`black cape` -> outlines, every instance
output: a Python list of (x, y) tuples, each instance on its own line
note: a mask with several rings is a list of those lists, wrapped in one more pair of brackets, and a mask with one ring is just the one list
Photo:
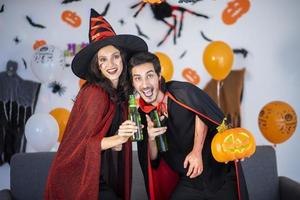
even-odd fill
[[(193, 112), (200, 117), (203, 122), (207, 125), (208, 131), (205, 139), (205, 143), (202, 151), (204, 168), (211, 169), (207, 172), (203, 171), (204, 175), (208, 178), (206, 180), (208, 189), (212, 191), (218, 190), (223, 184), (229, 171), (232, 174), (237, 177), (237, 189), (239, 192), (240, 200), (248, 200), (248, 194), (242, 170), (240, 163), (230, 162), (226, 164), (215, 161), (211, 152), (211, 141), (217, 132), (216, 128), (220, 125), (224, 118), (224, 116), (222, 112), (211, 98), (207, 94), (197, 87), (189, 83), (174, 81), (166, 83), (166, 95), (169, 97), (168, 101), (173, 101), (185, 108)], [(144, 130), (144, 140), (138, 143), (138, 152), (139, 160), (144, 177), (146, 187), (148, 194), (150, 200), (164, 200), (169, 198), (178, 181), (178, 173), (171, 169), (165, 161), (159, 157), (158, 161), (150, 161), (149, 155), (146, 120), (145, 115), (151, 112), (156, 107), (144, 103), (140, 103), (140, 108), (139, 110), (141, 114), (142, 122), (145, 125)], [(171, 112), (168, 107), (168, 112)]]

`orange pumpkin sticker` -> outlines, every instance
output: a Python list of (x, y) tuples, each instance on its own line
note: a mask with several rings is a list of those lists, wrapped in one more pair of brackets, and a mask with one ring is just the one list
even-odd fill
[(36, 41), (33, 46), (34, 51), (35, 50), (40, 47), (44, 45), (46, 45), (46, 41), (44, 40), (36, 40)]
[(79, 87), (81, 88), (86, 82), (86, 80), (82, 79), (80, 79), (79, 82)]
[(229, 2), (227, 6), (223, 12), (222, 17), (223, 22), (228, 25), (234, 24), (237, 20), (249, 10), (250, 6), (250, 1), (248, 0), (234, 0), (230, 2)]
[(79, 17), (76, 13), (69, 10), (67, 10), (63, 12), (61, 16), (61, 19), (68, 24), (75, 28), (80, 26), (81, 24), (81, 20), (80, 15)]
[(224, 131), (220, 133), (220, 132), (215, 135), (211, 144), (211, 148), (214, 159), (219, 162), (223, 162), (228, 163), (226, 162), (242, 159), (249, 157), (254, 154), (254, 153), (256, 149), (256, 143), (254, 138), (252, 134), (247, 130), (243, 128), (233, 128)]
[(200, 82), (200, 77), (195, 70), (194, 70), (190, 68), (186, 68), (182, 71), (182, 75), (183, 77), (184, 78), (189, 82), (195, 85), (199, 84)]
[(162, 3), (162, 0), (143, 0), (143, 2), (151, 4), (158, 4)]

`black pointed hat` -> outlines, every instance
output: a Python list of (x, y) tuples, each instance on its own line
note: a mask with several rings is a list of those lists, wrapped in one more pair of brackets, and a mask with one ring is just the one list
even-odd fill
[(89, 38), (90, 43), (76, 54), (72, 62), (72, 70), (75, 75), (82, 79), (86, 79), (86, 75), (92, 59), (94, 55), (98, 52), (99, 49), (108, 45), (114, 45), (122, 48), (126, 50), (130, 54), (136, 52), (143, 51), (147, 51), (148, 49), (147, 45), (144, 40), (137, 36), (133, 35), (126, 34), (116, 35), (116, 34), (110, 24), (105, 20), (103, 16), (102, 16), (93, 9), (91, 9), (90, 21)]

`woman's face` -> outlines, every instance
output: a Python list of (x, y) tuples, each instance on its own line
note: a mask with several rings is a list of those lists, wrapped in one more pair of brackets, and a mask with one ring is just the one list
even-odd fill
[(123, 69), (123, 64), (121, 54), (119, 50), (113, 46), (109, 45), (104, 47), (99, 50), (97, 54), (98, 56), (98, 63), (99, 69), (104, 76), (112, 82), (114, 88), (117, 88), (118, 82)]

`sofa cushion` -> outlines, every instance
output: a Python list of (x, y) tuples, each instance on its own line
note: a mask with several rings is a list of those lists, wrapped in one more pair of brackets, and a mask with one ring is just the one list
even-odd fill
[(41, 152), (39, 153), (28, 153), (16, 154), (12, 157), (11, 162), (11, 168), (10, 172), (11, 182), (11, 192), (13, 196), (13, 199), (20, 200), (28, 199), (33, 200), (39, 200), (43, 199), (43, 195), (47, 178), (48, 172), (55, 153), (51, 152)]
[(277, 167), (275, 151), (273, 147), (269, 146), (257, 146), (256, 152), (252, 157), (248, 158), (241, 162), (245, 177), (249, 195), (249, 200), (279, 200), (279, 184), (277, 171)]

